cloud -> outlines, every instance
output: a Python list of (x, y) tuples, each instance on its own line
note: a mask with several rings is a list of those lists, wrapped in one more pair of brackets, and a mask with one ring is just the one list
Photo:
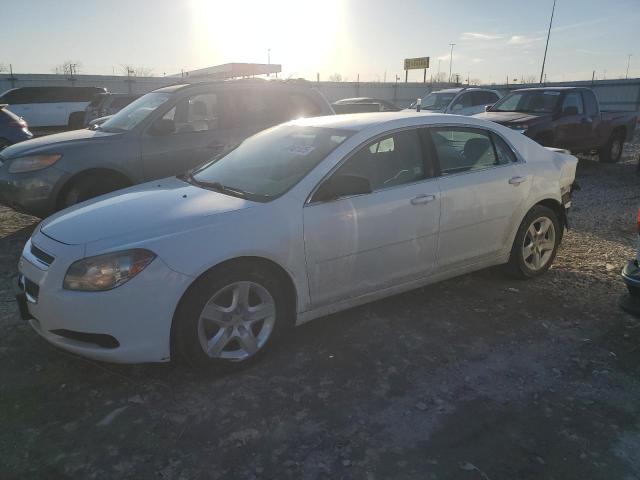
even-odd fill
[(484, 60), (483, 58), (473, 58), (472, 61), (472, 63), (477, 64), (485, 61)]
[(489, 34), (473, 32), (464, 32), (461, 37), (462, 39), (467, 40), (496, 40), (504, 37), (501, 35), (493, 34)]
[(529, 37), (525, 35), (512, 35), (507, 42), (510, 45), (526, 45), (540, 41), (543, 37)]

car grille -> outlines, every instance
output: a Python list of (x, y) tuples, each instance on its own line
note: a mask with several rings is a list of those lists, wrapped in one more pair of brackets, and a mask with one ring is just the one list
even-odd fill
[(56, 258), (48, 254), (39, 248), (32, 244), (31, 247), (30, 252), (36, 259), (47, 267), (51, 265)]

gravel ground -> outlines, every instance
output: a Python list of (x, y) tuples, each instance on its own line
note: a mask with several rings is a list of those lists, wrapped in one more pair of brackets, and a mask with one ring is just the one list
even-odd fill
[(571, 223), (553, 268), (542, 278), (528, 282), (512, 281), (497, 268), (475, 273), (318, 320), (295, 330), (259, 364), (244, 372), (225, 376), (203, 375), (172, 365), (113, 366), (84, 360), (54, 349), (34, 334), (17, 316), (10, 287), (21, 247), (34, 226), (34, 219), (0, 209), (0, 478), (203, 478), (526, 479), (640, 479), (640, 321), (620, 311), (615, 304), (624, 290), (618, 270), (633, 253), (636, 209), (640, 203), (640, 177), (635, 176), (640, 138), (626, 149), (622, 163), (607, 166), (588, 159), (581, 159)]

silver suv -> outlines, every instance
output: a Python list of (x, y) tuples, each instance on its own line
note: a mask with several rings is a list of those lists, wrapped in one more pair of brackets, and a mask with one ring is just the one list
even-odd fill
[(295, 118), (327, 115), (335, 113), (327, 100), (306, 82), (240, 80), (176, 85), (155, 90), (134, 101), (95, 129), (76, 130), (31, 140), (6, 148), (0, 155), (0, 202), (20, 211), (44, 218), (53, 212), (104, 193), (151, 180), (180, 174), (230, 149), (248, 137), (266, 128)]
[[(453, 88), (427, 93), (421, 99), (421, 111), (463, 115), (468, 116), (484, 112), (487, 105), (491, 105), (498, 101), (501, 97), (500, 93), (493, 89), (473, 88)], [(408, 108), (416, 110), (416, 101)]]

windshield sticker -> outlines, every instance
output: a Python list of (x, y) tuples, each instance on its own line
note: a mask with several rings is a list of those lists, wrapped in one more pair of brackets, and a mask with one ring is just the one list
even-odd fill
[(292, 154), (295, 155), (305, 156), (309, 154), (315, 150), (315, 147), (311, 146), (299, 145), (292, 145), (286, 148), (287, 152)]
[(560, 92), (556, 91), (546, 91), (542, 93), (545, 95), (551, 95), (556, 96), (560, 95)]

